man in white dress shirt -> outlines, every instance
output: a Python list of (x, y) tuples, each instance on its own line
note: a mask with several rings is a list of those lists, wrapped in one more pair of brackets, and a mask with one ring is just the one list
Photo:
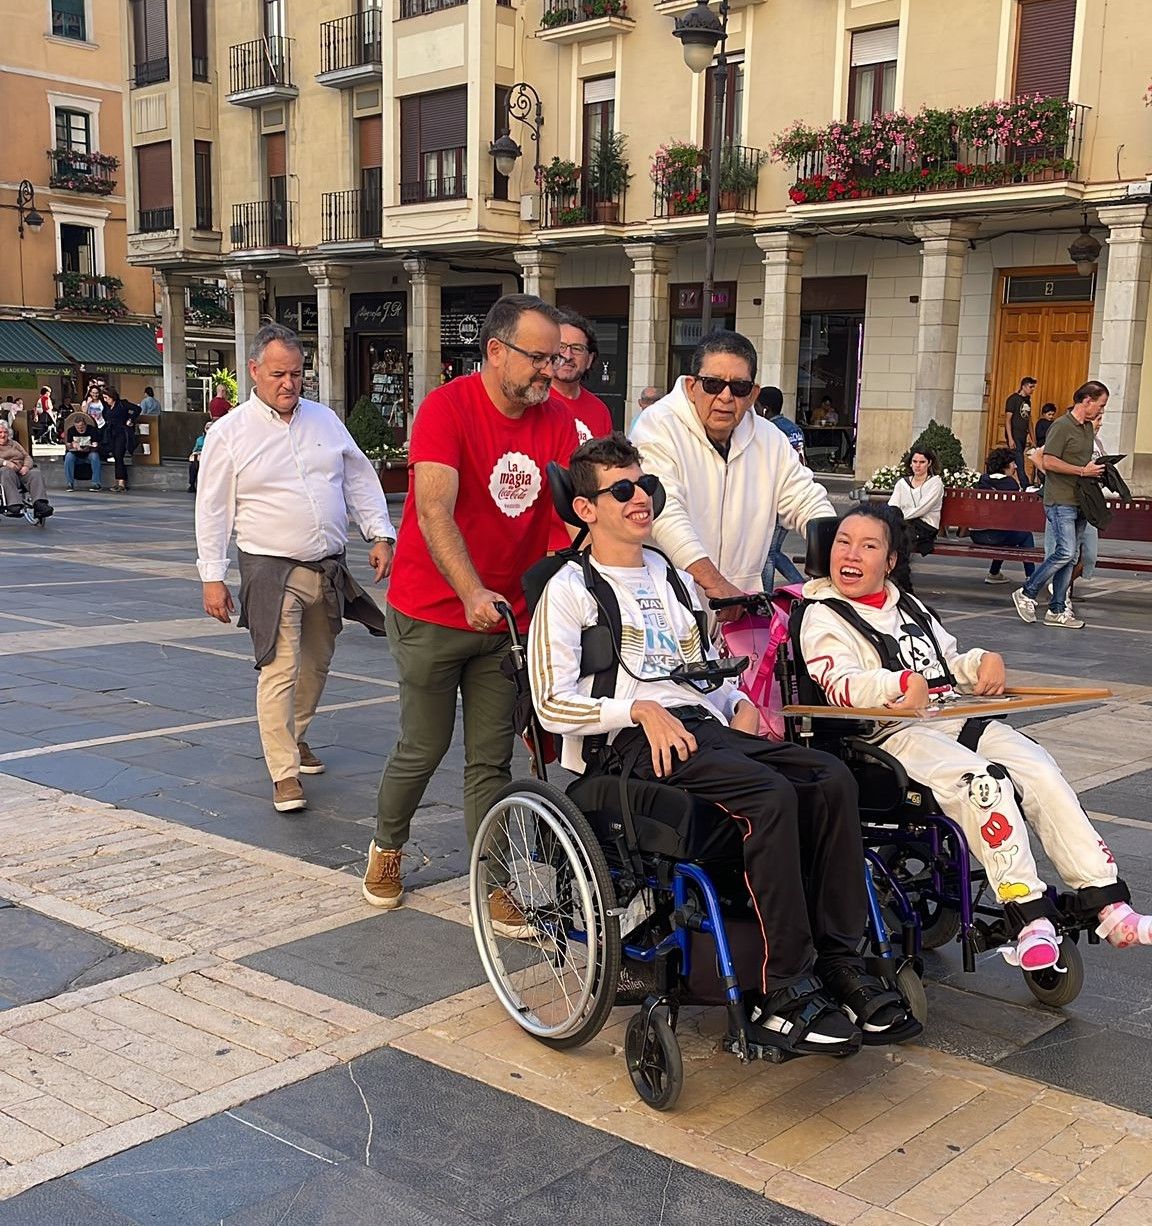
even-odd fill
[(277, 324), (259, 330), (248, 355), (253, 395), (217, 423), (205, 440), (196, 506), (197, 563), (202, 583), (205, 613), (228, 624), (235, 605), (226, 582), (228, 541), (235, 526), (241, 579), (241, 624), (251, 631), (257, 668), (257, 714), (264, 755), (273, 784), (273, 807), (282, 813), (307, 807), (299, 775), (323, 773), (324, 766), (303, 740), (324, 688), (342, 615), (363, 622), (372, 633), (384, 633), (383, 614), (349, 574), (344, 559), (350, 517), (372, 545), (369, 559), (377, 584), (390, 573), (395, 533), (376, 472), (337, 416), (323, 404), (301, 399), (303, 353), (295, 333)]

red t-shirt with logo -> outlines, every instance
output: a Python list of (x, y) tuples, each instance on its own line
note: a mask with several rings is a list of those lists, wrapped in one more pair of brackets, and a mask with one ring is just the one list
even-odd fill
[[(570, 399), (553, 390), (551, 399), (573, 416), (579, 445), (591, 439), (603, 437), (613, 432), (614, 427), (610, 411), (606, 403), (582, 386), (577, 397)], [(570, 538), (567, 528), (553, 509), (552, 522), (548, 547), (550, 552), (555, 552), (568, 546)]]
[[(528, 611), (520, 584), (524, 571), (545, 555), (554, 511), (545, 473), (548, 462), (555, 460), (566, 466), (578, 442), (572, 416), (551, 400), (529, 408), (520, 419), (508, 418), (491, 402), (479, 373), (455, 379), (427, 395), (415, 417), (409, 448), (410, 466), (429, 461), (457, 469), (460, 482), (453, 515), (482, 584), (509, 599), (521, 629), (527, 625)], [(431, 558), (419, 526), (414, 481), (404, 507), (388, 595), (389, 603), (406, 616), (458, 629), (470, 630), (461, 600)]]

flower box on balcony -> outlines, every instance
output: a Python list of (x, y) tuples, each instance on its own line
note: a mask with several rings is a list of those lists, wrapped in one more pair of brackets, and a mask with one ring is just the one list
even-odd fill
[(72, 272), (56, 273), (54, 278), (59, 288), (54, 309), (107, 318), (117, 318), (128, 314), (128, 306), (118, 297), (123, 282), (115, 277), (91, 275)]
[(49, 185), (52, 189), (105, 196), (113, 193), (118, 185), (113, 173), (120, 165), (119, 159), (112, 155), (72, 150), (65, 148), (55, 148), (47, 151), (50, 163)]

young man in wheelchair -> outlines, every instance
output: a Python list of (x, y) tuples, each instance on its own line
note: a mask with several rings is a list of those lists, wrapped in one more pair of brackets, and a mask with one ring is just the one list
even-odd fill
[[(942, 811), (961, 826), (971, 851), (982, 864), (1017, 940), (1007, 959), (1029, 971), (1045, 970), (1058, 962), (1057, 912), (1038, 873), (1025, 820), (1033, 827), (1061, 877), (1075, 892), (1075, 913), (1098, 919), (1097, 932), (1115, 946), (1152, 943), (1152, 917), (1136, 914), (1109, 849), (1090, 822), (1055, 760), (1039, 745), (1001, 720), (958, 719), (879, 724), (872, 738), (903, 765), (910, 778), (931, 789)], [(963, 653), (928, 608), (891, 581), (901, 562), (903, 518), (889, 509), (861, 504), (841, 517), (832, 543), (827, 578), (812, 579), (803, 590), (808, 603), (800, 628), (800, 653), (809, 676), (833, 706), (917, 710), (961, 694), (996, 695), (1005, 692), (1005, 666), (1001, 655), (977, 647)]]
[[(758, 983), (745, 996), (752, 1040), (802, 1053), (836, 1054), (866, 1043), (901, 1041), (920, 1031), (899, 995), (865, 972), (859, 953), (868, 918), (855, 782), (846, 767), (831, 755), (757, 737), (758, 711), (729, 680), (702, 692), (682, 677), (710, 655), (690, 577), (673, 570), (663, 555), (647, 546), (663, 498), (658, 477), (641, 472), (638, 451), (620, 434), (585, 442), (571, 457), (573, 512), (588, 526), (590, 549), (579, 559), (568, 560), (548, 582), (530, 627), (529, 666), (535, 710), (545, 729), (563, 735), (562, 763), (571, 769), (621, 771), (683, 789), (724, 809), (742, 833), (745, 881), (753, 900), (764, 947)], [(605, 624), (600, 613), (614, 599), (619, 610), (614, 693), (595, 698), (594, 677), (581, 668), (584, 631)], [(591, 740), (604, 736), (607, 743), (589, 754)]]

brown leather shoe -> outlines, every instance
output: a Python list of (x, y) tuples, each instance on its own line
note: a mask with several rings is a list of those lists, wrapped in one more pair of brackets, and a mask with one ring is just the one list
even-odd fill
[(324, 773), (326, 768), (324, 763), (313, 753), (306, 742), (300, 740), (298, 747), (300, 758), (300, 773), (304, 775), (316, 775)]
[(489, 897), (489, 904), (492, 927), (497, 934), (515, 940), (534, 939), (539, 936), (539, 931), (528, 919), (506, 886), (494, 890)]
[(398, 850), (380, 850), (373, 839), (369, 849), (368, 864), (362, 886), (364, 899), (374, 906), (392, 910), (400, 904), (403, 894), (403, 889), (400, 871), (402, 852)]
[(298, 778), (293, 777), (274, 783), (273, 807), (279, 812), (286, 812), (302, 810), (307, 807), (307, 802), (301, 785)]

